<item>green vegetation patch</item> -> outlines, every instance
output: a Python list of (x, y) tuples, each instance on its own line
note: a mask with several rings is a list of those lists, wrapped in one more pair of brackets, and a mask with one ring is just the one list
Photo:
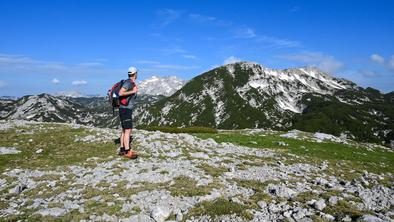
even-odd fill
[[(20, 134), (20, 128), (6, 131), (0, 131), (0, 146), (5, 147), (16, 147), (22, 153), (7, 155), (0, 155), (0, 172), (4, 172), (5, 169), (24, 168), (34, 169), (38, 168), (42, 169), (51, 168), (55, 166), (60, 166), (85, 163), (87, 158), (93, 157), (105, 158), (111, 155), (116, 155), (115, 146), (112, 141), (102, 142), (88, 142), (75, 141), (75, 137), (83, 137), (95, 134), (95, 132), (91, 132), (87, 129), (83, 128), (72, 128), (64, 125), (56, 124), (42, 124), (40, 130), (35, 130), (34, 126), (24, 129), (25, 132), (34, 131), (34, 134)], [(43, 153), (35, 153), (39, 149), (43, 149)]]
[(171, 195), (176, 196), (201, 196), (210, 194), (210, 193), (214, 188), (218, 189), (223, 186), (217, 181), (212, 182), (209, 184), (205, 186), (197, 186), (197, 182), (193, 179), (189, 177), (184, 176), (180, 176), (173, 179), (174, 183), (168, 186), (168, 189), (171, 193)]
[(224, 172), (228, 172), (228, 169), (225, 167), (219, 166), (221, 167), (215, 167), (205, 163), (203, 163), (197, 166), (197, 167), (204, 170), (207, 174), (212, 176), (213, 177), (217, 177), (221, 176)]
[[(369, 172), (380, 173), (390, 172), (394, 174), (394, 153), (383, 149), (378, 149), (370, 150), (364, 147), (351, 146), (349, 145), (330, 142), (323, 142), (319, 143), (311, 141), (280, 137), (281, 131), (275, 134), (263, 135), (256, 134), (252, 135), (243, 134), (239, 131), (227, 131), (214, 134), (198, 133), (192, 134), (202, 139), (213, 138), (217, 143), (228, 142), (244, 146), (255, 148), (266, 148), (282, 152), (293, 154), (300, 156), (306, 157), (308, 162), (312, 161), (321, 162), (326, 160), (332, 163), (335, 163), (339, 161), (344, 161), (351, 165), (353, 169), (368, 170)], [(287, 144), (287, 146), (279, 145), (279, 140)]]
[(217, 130), (213, 128), (207, 127), (194, 126), (192, 127), (178, 127), (160, 126), (142, 126), (138, 128), (141, 129), (149, 131), (159, 131), (167, 133), (212, 133), (217, 133)]
[(263, 182), (262, 182), (255, 180), (243, 180), (235, 179), (234, 181), (236, 182), (238, 186), (246, 188), (251, 189), (255, 192), (254, 193), (249, 199), (245, 201), (246, 205), (251, 208), (258, 209), (259, 207), (257, 204), (258, 200), (259, 201), (271, 202), (272, 198), (270, 195), (265, 192), (266, 188), (270, 183), (272, 184), (276, 184), (279, 182), (277, 181), (270, 180)]
[(249, 214), (247, 210), (248, 208), (244, 205), (238, 203), (232, 202), (224, 198), (219, 198), (214, 201), (204, 201), (199, 204), (193, 208), (189, 210), (188, 214), (186, 215), (186, 219), (193, 217), (205, 215), (209, 215), (211, 218), (215, 218), (222, 215), (237, 214), (235, 215), (240, 216), (246, 219), (252, 219), (250, 214)]

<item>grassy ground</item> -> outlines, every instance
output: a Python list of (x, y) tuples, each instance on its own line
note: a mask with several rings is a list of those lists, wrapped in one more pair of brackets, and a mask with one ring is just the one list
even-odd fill
[[(78, 142), (74, 141), (76, 137), (83, 137), (92, 134), (87, 129), (81, 128), (74, 129), (66, 126), (58, 125), (45, 124), (45, 127), (41, 129), (34, 129), (32, 126), (5, 131), (0, 131), (0, 146), (5, 147), (16, 147), (22, 152), (18, 154), (8, 155), (0, 155), (0, 172), (2, 172), (6, 169), (21, 168), (53, 168), (53, 166), (57, 166), (70, 165), (78, 163), (84, 163), (86, 159), (93, 156), (98, 157), (107, 157), (115, 154), (115, 148), (113, 141), (88, 143), (84, 142)], [(37, 149), (43, 149), (42, 154), (36, 154)], [(34, 134), (29, 133), (34, 130)]]
[[(96, 165), (98, 161), (87, 161), (88, 158), (97, 157), (107, 161), (117, 158), (116, 153), (116, 147), (111, 139), (100, 142), (87, 142), (77, 141), (76, 138), (81, 138), (91, 135), (101, 136), (86, 128), (74, 128), (59, 124), (44, 124), (40, 125), (31, 125), (5, 131), (0, 131), (0, 147), (15, 147), (23, 152), (18, 154), (6, 155), (0, 155), (0, 174), (13, 168), (24, 169), (53, 170), (59, 167), (74, 165), (92, 166)], [(326, 142), (319, 143), (310, 141), (285, 138), (279, 136), (282, 132), (266, 132), (250, 135), (237, 131), (209, 132), (191, 134), (203, 139), (212, 138), (218, 142), (228, 142), (258, 149), (270, 149), (282, 154), (281, 161), (287, 164), (300, 162), (317, 164), (327, 161), (331, 166), (324, 172), (340, 177), (344, 177), (348, 180), (363, 173), (364, 170), (377, 173), (394, 173), (394, 153), (383, 149), (375, 149), (371, 150), (361, 145), (349, 145)], [(121, 194), (127, 198), (139, 192), (161, 189), (167, 190), (175, 197), (189, 197), (207, 195), (214, 189), (220, 190), (224, 186), (220, 178), (229, 168), (222, 166), (213, 166), (203, 162), (196, 164), (197, 168), (213, 178), (213, 182), (203, 186), (197, 186), (196, 181), (188, 176), (180, 176), (173, 178), (172, 183), (143, 183), (131, 190), (124, 192), (127, 181), (118, 181), (116, 187), (111, 187), (109, 183), (103, 182), (94, 187), (71, 184), (72, 178), (68, 178), (63, 181), (59, 181), (59, 175), (45, 175), (46, 178), (35, 178), (39, 181), (54, 180), (58, 181), (57, 189), (50, 188), (46, 183), (42, 183), (38, 187), (22, 192), (25, 197), (47, 199), (65, 192), (70, 189), (81, 189), (81, 195), (88, 200), (85, 205), (85, 212), (81, 213), (77, 211), (68, 213), (63, 218), (42, 217), (38, 215), (31, 216), (32, 210), (24, 209), (22, 215), (7, 218), (10, 220), (14, 220), (63, 221), (86, 219), (92, 214), (101, 215), (105, 213), (125, 218), (131, 214), (137, 214), (142, 209), (134, 209), (130, 212), (125, 213), (120, 211), (123, 201), (114, 200), (114, 195)], [(236, 214), (246, 219), (251, 219), (250, 210), (259, 208), (257, 202), (261, 200), (270, 202), (272, 197), (265, 192), (268, 183), (274, 183), (278, 181), (268, 181), (264, 183), (252, 179), (248, 180), (238, 180), (230, 181), (241, 187), (253, 190), (254, 194), (250, 197), (245, 199), (239, 197), (244, 204), (233, 202), (225, 198), (219, 198), (212, 201), (204, 201), (193, 207), (183, 219), (187, 219), (204, 215), (208, 215), (212, 217), (228, 214)], [(268, 163), (276, 165), (277, 159), (263, 158), (244, 155), (242, 164), (236, 165), (239, 170)], [(327, 207), (326, 212), (332, 214), (339, 212), (357, 217), (363, 213), (355, 210), (347, 202), (342, 202), (336, 206)], [(299, 195), (299, 201), (304, 202), (313, 198), (317, 199), (316, 194)], [(0, 200), (0, 208), (6, 208), (8, 204), (7, 200)], [(113, 174), (120, 174), (124, 169), (114, 167)], [(62, 207), (62, 204), (54, 202), (50, 207)], [(103, 201), (89, 200), (99, 195)], [(392, 183), (392, 177), (387, 177), (389, 181), (383, 181), (388, 184)], [(35, 152), (39, 149), (44, 149), (40, 155)], [(151, 158), (152, 154), (146, 153), (146, 159)], [(278, 142), (285, 142), (288, 146), (279, 145)], [(159, 171), (166, 176), (169, 171)], [(197, 152), (199, 148), (194, 148), (192, 152)], [(233, 163), (231, 159), (225, 163)], [(109, 206), (107, 202), (115, 202)], [(191, 157), (185, 154), (184, 158)], [(137, 140), (134, 145), (139, 145)]]
[[(338, 163), (345, 163), (349, 168), (361, 171), (366, 170), (370, 172), (381, 173), (385, 173), (387, 172), (394, 173), (394, 153), (390, 151), (378, 148), (373, 150), (367, 149), (366, 147), (328, 142), (319, 143), (305, 140), (301, 140), (289, 138), (285, 138), (278, 136), (283, 133), (254, 134), (250, 135), (244, 134), (237, 131), (228, 131), (215, 134), (205, 133), (198, 133), (192, 134), (203, 139), (212, 138), (217, 142), (228, 142), (254, 148), (265, 148), (283, 151), (287, 153), (293, 154), (305, 157), (311, 162), (318, 161), (328, 161), (335, 164)], [(285, 142), (288, 146), (279, 145), (278, 142)]]

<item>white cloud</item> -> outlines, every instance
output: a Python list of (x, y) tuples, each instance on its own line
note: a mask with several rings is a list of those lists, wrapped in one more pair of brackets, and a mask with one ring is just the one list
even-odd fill
[(172, 46), (174, 47), (162, 48), (164, 49), (159, 49), (159, 51), (166, 55), (179, 54), (187, 53), (186, 50), (178, 46)]
[(190, 66), (178, 65), (164, 64), (161, 64), (153, 66), (156, 68), (162, 69), (166, 69), (181, 70), (185, 70), (198, 68), (198, 66)]
[(280, 58), (283, 58), (292, 61), (294, 61), (302, 63), (305, 65), (315, 66), (326, 72), (330, 73), (334, 73), (343, 67), (343, 63), (336, 59), (335, 57), (318, 52), (302, 52), (304, 53), (288, 55), (280, 56)]
[(278, 38), (270, 36), (261, 36), (257, 37), (257, 42), (261, 43), (265, 43), (270, 44), (268, 45), (272, 47), (283, 48), (291, 48), (298, 47), (301, 45), (300, 42), (291, 40)]
[(104, 65), (102, 63), (98, 62), (84, 62), (86, 63), (81, 63), (78, 65), (83, 66), (99, 66)]
[(251, 28), (247, 27), (242, 27), (235, 30), (235, 37), (238, 38), (252, 38), (256, 37), (255, 31)]
[(161, 9), (157, 11), (157, 15), (158, 15), (161, 21), (160, 27), (162, 27), (162, 28), (167, 26), (179, 18), (180, 18), (183, 12), (178, 10), (170, 9)]
[(61, 82), (56, 78), (55, 77), (52, 81), (53, 84), (59, 84)]
[(212, 22), (217, 20), (216, 17), (204, 15), (192, 13), (190, 15), (189, 13), (189, 18), (199, 22)]
[(226, 21), (222, 20), (212, 16), (199, 14), (194, 13), (190, 13), (192, 14), (189, 14), (189, 19), (190, 19), (197, 22), (202, 23), (206, 23), (215, 25), (220, 26), (229, 26), (233, 23)]
[(377, 72), (369, 70), (360, 70), (360, 73), (365, 77), (371, 78), (372, 77), (376, 77), (380, 75), (377, 73)]
[(76, 80), (72, 82), (72, 85), (78, 86), (82, 85), (86, 85), (87, 83), (87, 81), (83, 80)]
[(372, 54), (370, 57), (371, 60), (376, 63), (392, 71), (394, 71), (394, 55), (392, 55), (386, 62), (386, 59), (384, 57), (377, 54)]
[(301, 11), (301, 7), (297, 6), (293, 6), (289, 11), (292, 13), (295, 13), (299, 11), (300, 9)]
[(370, 57), (371, 60), (375, 62), (380, 64), (384, 64), (385, 60), (383, 57), (377, 54), (372, 54)]
[(139, 60), (134, 63), (143, 64), (158, 64), (161, 62), (149, 60)]
[(388, 65), (389, 69), (394, 70), (394, 55), (392, 55), (390, 61), (389, 60)]
[(156, 64), (148, 64), (148, 66), (142, 67), (141, 70), (142, 71), (145, 73), (149, 72), (152, 73), (176, 73), (180, 72), (183, 73), (187, 70), (194, 70), (200, 67), (198, 66), (190, 65), (184, 65), (168, 64), (164, 64), (158, 63)]
[(184, 55), (181, 56), (188, 59), (196, 59), (198, 58), (194, 55), (190, 54), (186, 54)]
[(25, 73), (34, 74), (47, 74), (52, 75), (56, 74), (69, 75), (76, 75), (80, 74), (84, 75), (95, 74), (93, 75), (101, 74), (105, 75), (111, 73), (121, 72), (121, 70), (107, 69), (97, 64), (100, 63), (83, 63), (72, 65), (66, 65), (60, 62), (57, 62), (41, 60), (22, 55), (18, 55), (4, 54), (0, 53), (0, 74), (8, 73), (9, 74), (27, 74)]
[(226, 58), (223, 63), (223, 65), (225, 65), (233, 63), (239, 62), (242, 60), (234, 56), (229, 56), (231, 57)]

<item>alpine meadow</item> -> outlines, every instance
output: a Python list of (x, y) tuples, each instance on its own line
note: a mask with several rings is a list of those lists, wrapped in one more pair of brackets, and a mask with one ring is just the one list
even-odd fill
[(221, 1), (82, 1), (13, 1), (0, 1), (0, 128), (0, 221), (57, 221), (162, 222), (167, 221), (208, 222), (212, 221), (235, 222), (248, 221), (319, 222), (334, 221), (387, 222), (394, 221), (394, 90), (394, 3), (386, 0), (369, 1)]

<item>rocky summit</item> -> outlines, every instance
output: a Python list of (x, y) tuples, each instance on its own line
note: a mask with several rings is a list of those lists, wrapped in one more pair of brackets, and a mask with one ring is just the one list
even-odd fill
[(117, 129), (97, 128), (75, 124), (34, 122), (13, 120), (0, 123), (0, 172), (0, 220), (11, 221), (183, 221), (393, 221), (394, 217), (394, 153), (383, 146), (358, 142), (321, 133), (316, 134), (299, 131), (286, 132), (267, 130), (228, 130), (211, 133), (178, 134), (156, 131), (134, 130), (133, 148), (141, 155), (136, 161), (117, 156), (116, 146), (112, 141), (118, 137)]

